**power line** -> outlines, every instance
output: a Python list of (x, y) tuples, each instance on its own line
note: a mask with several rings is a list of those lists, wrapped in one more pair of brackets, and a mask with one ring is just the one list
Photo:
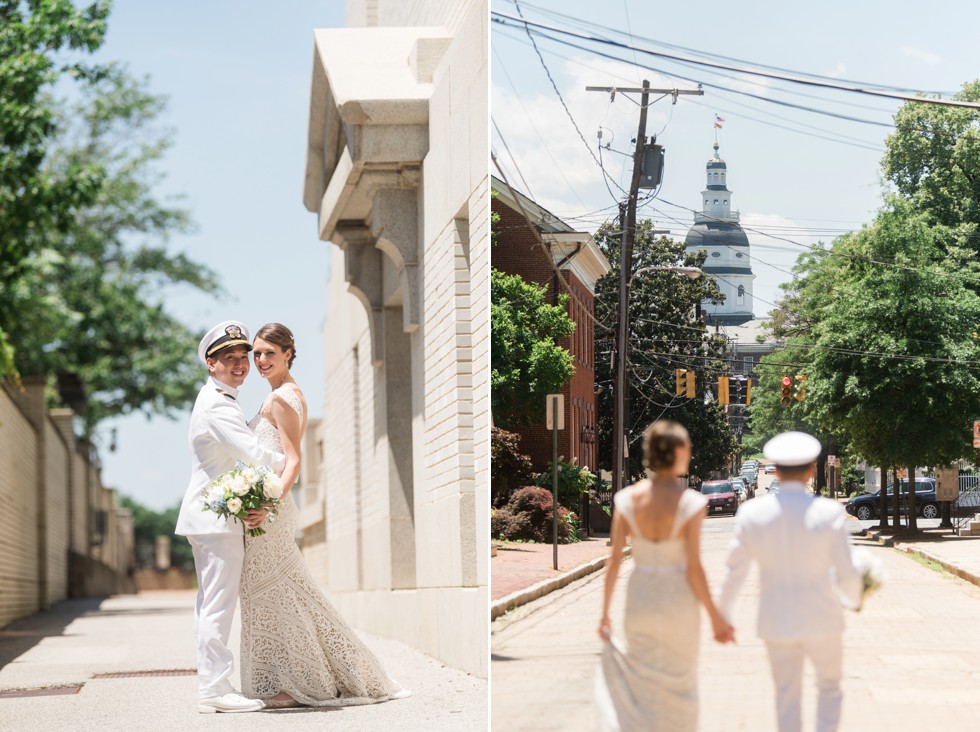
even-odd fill
[(895, 100), (971, 109), (980, 109), (980, 103), (918, 96), (899, 91), (890, 91), (883, 85), (862, 83), (864, 86), (851, 86), (838, 82), (800, 76), (800, 72), (774, 72), (726, 63), (688, 58), (679, 55), (642, 47), (629, 43), (624, 43), (528, 20), (522, 16), (518, 18), (496, 11), (491, 11), (491, 20), (506, 25), (506, 21), (518, 21), (526, 27), (532, 26), (543, 31), (547, 31), (599, 44), (638, 51), (646, 55), (669, 59), (694, 65), (717, 69), (804, 85)]

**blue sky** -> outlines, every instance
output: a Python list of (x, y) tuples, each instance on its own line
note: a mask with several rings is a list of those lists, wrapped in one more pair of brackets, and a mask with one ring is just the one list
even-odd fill
[[(314, 28), (343, 26), (343, 3), (338, 0), (314, 2), (295, 0), (275, 5), (211, 0), (205, 3), (180, 0), (164, 3), (115, 0), (107, 41), (97, 56), (127, 63), (134, 74), (151, 76), (151, 89), (170, 98), (163, 122), (175, 129), (175, 145), (163, 162), (160, 195), (182, 195), (199, 228), (192, 235), (176, 237), (170, 246), (219, 271), (229, 296), (221, 301), (177, 291), (166, 305), (189, 327), (202, 330), (225, 318), (241, 319), (254, 331), (267, 321), (281, 321), (295, 331), (298, 353), (293, 375), (304, 389), (314, 417), (322, 412), (325, 296), (330, 244), (318, 240), (315, 215), (305, 211), (302, 202)], [(100, 440), (104, 483), (156, 509), (172, 506), (183, 496), (189, 475), (188, 412), (175, 421), (136, 415), (105, 423)], [(240, 397), (247, 416), (253, 415), (269, 389), (253, 367)], [(117, 451), (108, 452), (108, 433), (113, 426), (117, 431)]]
[[(612, 103), (606, 94), (585, 91), (584, 86), (638, 86), (644, 77), (655, 87), (694, 88), (694, 83), (676, 78), (679, 74), (722, 86), (722, 90), (707, 88), (703, 97), (682, 97), (674, 107), (665, 99), (651, 107), (648, 128), (666, 148), (665, 179), (658, 201), (643, 207), (639, 213), (683, 238), (692, 215), (679, 206), (699, 208), (699, 193), (705, 183), (704, 164), (713, 152), (715, 113), (726, 120), (719, 132), (720, 154), (726, 160), (733, 207), (740, 210), (753, 250), (757, 316), (765, 316), (802, 247), (868, 223), (881, 203), (882, 184), (879, 161), (897, 103), (741, 77), (723, 79), (713, 73), (637, 54), (636, 61), (655, 68), (639, 71), (629, 50), (621, 53), (626, 62), (614, 62), (546, 40), (537, 40), (544, 59), (586, 141), (594, 151), (599, 128), (614, 150), (631, 151), (638, 118), (638, 104), (620, 93)], [(942, 1), (925, 6), (909, 2), (844, 3), (838, 0), (806, 5), (777, 2), (706, 3), (564, 0), (535, 0), (520, 4), (527, 18), (574, 29), (592, 23), (634, 33), (636, 45), (671, 44), (751, 62), (840, 78), (931, 91), (958, 90), (963, 82), (980, 76), (980, 55), (975, 42), (980, 6)], [(563, 109), (525, 34), (492, 24), (492, 115), (502, 134), (492, 131), (491, 142), (513, 186), (529, 189), (537, 201), (582, 230), (594, 230), (616, 207), (598, 168)], [(631, 162), (625, 155), (603, 152), (604, 167), (615, 182), (628, 189)], [(779, 99), (878, 123), (864, 124), (780, 106), (734, 92)], [(516, 15), (513, 1), (492, 0), (492, 10)], [(572, 18), (555, 17), (552, 10)]]

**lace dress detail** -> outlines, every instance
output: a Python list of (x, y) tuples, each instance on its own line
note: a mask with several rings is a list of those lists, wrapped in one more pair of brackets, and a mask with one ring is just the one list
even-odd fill
[[(242, 629), (241, 652), (242, 692), (248, 698), (269, 698), (283, 691), (303, 704), (311, 706), (341, 706), (381, 702), (408, 694), (386, 674), (378, 660), (340, 616), (312, 578), (294, 536), (299, 515), (291, 492), (279, 507), (278, 517), (265, 525), (267, 533), (257, 537), (245, 536), (245, 557), (240, 588)], [(259, 411), (249, 424), (262, 445), (282, 452), (282, 445), (278, 430)], [(281, 387), (272, 394), (280, 395), (303, 419), (303, 404), (297, 392), (289, 387)]]
[(635, 565), (628, 581), (623, 638), (614, 637), (604, 645), (596, 680), (596, 697), (600, 729), (606, 732), (692, 732), (697, 728), (698, 706), (697, 682), (700, 633), (700, 609), (686, 576), (685, 539), (680, 534), (682, 527), (707, 504), (701, 493), (685, 489), (678, 502), (670, 535), (666, 539), (655, 541), (642, 538), (634, 519), (631, 488), (615, 494), (615, 507), (627, 520), (632, 538), (632, 555)]

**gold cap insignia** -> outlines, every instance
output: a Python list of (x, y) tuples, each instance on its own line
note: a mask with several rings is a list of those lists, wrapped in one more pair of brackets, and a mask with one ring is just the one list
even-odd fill
[(230, 338), (235, 339), (240, 339), (242, 336), (242, 332), (240, 327), (236, 325), (230, 325), (225, 328), (225, 332)]

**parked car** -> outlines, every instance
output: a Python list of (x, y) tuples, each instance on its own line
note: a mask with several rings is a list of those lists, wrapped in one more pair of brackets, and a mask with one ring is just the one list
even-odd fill
[(738, 497), (730, 480), (717, 480), (715, 481), (707, 481), (702, 484), (701, 491), (708, 501), (707, 509), (709, 513), (730, 511), (733, 516), (736, 512), (738, 507)]
[(771, 463), (770, 463), (765, 466), (765, 473), (768, 474), (773, 474), (776, 472), (776, 468), (775, 464)]
[(745, 481), (742, 479), (734, 476), (730, 481), (736, 493), (739, 503), (744, 502), (747, 498), (747, 490)]
[[(924, 518), (935, 518), (939, 516), (940, 512), (939, 504), (936, 499), (935, 478), (915, 478), (916, 513)], [(850, 498), (845, 506), (846, 511), (860, 520), (871, 520), (879, 518), (880, 490), (873, 493), (866, 493)], [(906, 514), (908, 510), (908, 481), (903, 479), (900, 483), (900, 514)], [(893, 512), (893, 501), (894, 491), (893, 484), (888, 484), (887, 489), (887, 503), (889, 515)]]
[(771, 482), (769, 486), (768, 491), (773, 494), (777, 494), (780, 492), (781, 482), (777, 479)]
[(757, 470), (759, 465), (758, 461), (754, 459), (750, 459), (742, 463), (742, 469), (748, 468), (752, 468)]

